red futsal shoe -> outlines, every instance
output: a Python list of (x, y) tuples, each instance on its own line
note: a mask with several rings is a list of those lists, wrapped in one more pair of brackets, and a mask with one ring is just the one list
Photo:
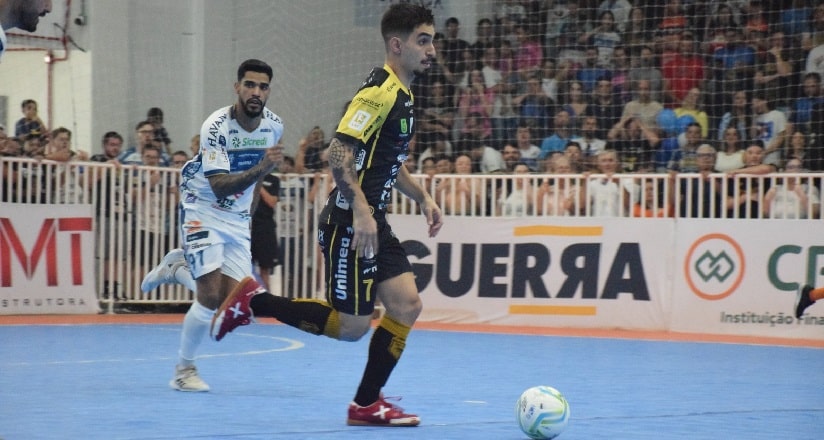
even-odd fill
[(347, 425), (368, 426), (405, 427), (419, 425), (420, 419), (417, 415), (404, 413), (402, 408), (393, 404), (387, 402), (385, 398), (381, 395), (377, 401), (367, 407), (362, 407), (353, 402), (349, 404)]
[(210, 334), (216, 341), (220, 341), (227, 334), (232, 331), (237, 327), (252, 324), (254, 317), (250, 305), (251, 300), (255, 295), (266, 292), (252, 277), (246, 277), (241, 281), (223, 302), (214, 315), (211, 323)]

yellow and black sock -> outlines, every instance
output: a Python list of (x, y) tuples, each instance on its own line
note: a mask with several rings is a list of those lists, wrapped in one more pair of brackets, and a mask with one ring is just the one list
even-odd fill
[(260, 317), (273, 317), (286, 324), (315, 335), (323, 335), (339, 340), (340, 330), (339, 313), (324, 301), (307, 299), (293, 299), (276, 296), (269, 294), (258, 294), (251, 299), (250, 306), (255, 316)]
[(411, 327), (401, 323), (388, 316), (384, 315), (372, 336), (370, 343), (367, 362), (361, 383), (354, 399), (355, 403), (361, 406), (367, 406), (375, 402), (404, 350), (406, 340), (410, 332)]

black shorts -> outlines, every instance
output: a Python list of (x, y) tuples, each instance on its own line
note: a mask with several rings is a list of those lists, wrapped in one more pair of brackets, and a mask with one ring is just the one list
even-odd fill
[(412, 272), (412, 267), (400, 242), (386, 222), (378, 222), (379, 251), (373, 260), (361, 258), (349, 249), (353, 234), (352, 227), (332, 224), (320, 224), (318, 231), (319, 244), (325, 260), (324, 274), (326, 298), (335, 310), (344, 313), (363, 316), (371, 314), (374, 309), (376, 284), (407, 272)]
[(253, 221), (251, 229), (251, 256), (256, 265), (265, 269), (272, 269), (281, 263), (280, 249), (277, 237), (275, 221), (269, 222)]

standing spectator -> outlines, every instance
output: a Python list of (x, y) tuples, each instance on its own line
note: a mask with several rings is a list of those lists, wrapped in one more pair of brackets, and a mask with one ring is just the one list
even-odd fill
[(498, 212), (498, 216), (520, 218), (531, 215), (535, 212), (536, 191), (529, 176), (530, 171), (528, 166), (525, 163), (521, 162), (516, 164), (512, 172), (513, 178), (507, 182), (511, 188), (503, 197), (499, 199)]
[(133, 179), (133, 186), (129, 191), (132, 197), (134, 205), (140, 207), (135, 213), (134, 227), (136, 233), (132, 236), (131, 255), (133, 264), (132, 268), (136, 270), (138, 274), (145, 273), (144, 267), (157, 259), (157, 254), (164, 255), (168, 249), (164, 248), (169, 241), (168, 236), (167, 223), (162, 221), (171, 210), (170, 198), (167, 194), (175, 188), (169, 185), (168, 180), (164, 182), (164, 175), (169, 176), (159, 171), (161, 152), (157, 146), (151, 145), (144, 148), (142, 152), (142, 165), (151, 168), (143, 169), (138, 173), (138, 178)]
[(293, 296), (299, 294), (306, 279), (307, 271), (305, 264), (307, 252), (303, 243), (304, 236), (307, 232), (309, 210), (308, 195), (310, 188), (307, 188), (306, 180), (296, 174), (294, 157), (285, 156), (279, 170), (280, 176), (278, 202), (275, 206), (279, 213), (277, 217), (280, 236), (280, 246), (283, 269), (283, 279), (282, 292), (287, 296)]
[[(157, 146), (154, 139), (155, 127), (149, 120), (139, 122), (136, 126), (136, 142), (134, 146), (129, 148), (122, 152), (118, 159), (121, 164), (128, 165), (139, 165), (143, 164), (143, 150), (147, 147)], [(160, 166), (168, 166), (168, 158), (161, 154), (160, 161)]]
[(787, 121), (784, 113), (773, 109), (766, 93), (762, 91), (759, 91), (754, 94), (752, 101), (752, 107), (754, 115), (754, 122), (751, 133), (751, 138), (761, 140), (765, 146), (764, 153), (764, 163), (778, 167), (782, 159), (782, 147), (784, 143), (786, 135), (786, 127)]
[(717, 155), (714, 169), (720, 172), (724, 172), (744, 168), (744, 152), (741, 147), (741, 140), (739, 132), (735, 127), (728, 127), (722, 135), (723, 139), (721, 151)]
[(460, 21), (455, 17), (449, 17), (445, 23), (445, 37), (443, 41), (443, 55), (446, 67), (455, 78), (460, 78), (466, 70), (472, 67), (466, 65), (463, 56), (463, 52), (471, 47), (469, 43), (459, 37), (460, 33)]
[(192, 157), (197, 156), (199, 152), (200, 148), (200, 134), (195, 134), (190, 140), (190, 150), (192, 154)]
[(43, 134), (46, 130), (45, 125), (38, 114), (38, 103), (32, 99), (27, 99), (22, 102), (21, 107), (24, 116), (15, 123), (15, 137), (22, 138), (30, 134), (39, 135)]
[(271, 173), (265, 176), (258, 187), (259, 199), (251, 220), (251, 250), (252, 260), (256, 263), (262, 286), (271, 292), (270, 277), (275, 267), (280, 264), (280, 251), (278, 241), (277, 226), (274, 215), (279, 200), (280, 188), (280, 178)]
[(583, 173), (584, 181), (581, 197), (585, 202), (584, 208), (587, 209), (584, 213), (594, 217), (623, 217), (629, 212), (629, 208), (634, 203), (633, 196), (635, 189), (631, 179), (621, 178), (615, 175), (620, 172), (617, 152), (608, 148), (597, 156), (597, 170), (602, 176), (594, 177), (588, 172)]
[(91, 156), (90, 160), (96, 162), (104, 162), (115, 163), (121, 152), (123, 141), (122, 135), (114, 131), (110, 131), (105, 133), (102, 139), (102, 152)]
[[(819, 191), (817, 187), (798, 176), (784, 177), (778, 185), (771, 187), (764, 196), (764, 211), (765, 217), (776, 219), (818, 219), (821, 205)], [(797, 159), (789, 159), (784, 170), (786, 174), (802, 173), (802, 162)]]
[(156, 145), (159, 146), (167, 158), (172, 155), (171, 144), (172, 142), (164, 125), (164, 112), (158, 107), (153, 107), (148, 110), (146, 120), (150, 122), (154, 129), (154, 134), (153, 138)]

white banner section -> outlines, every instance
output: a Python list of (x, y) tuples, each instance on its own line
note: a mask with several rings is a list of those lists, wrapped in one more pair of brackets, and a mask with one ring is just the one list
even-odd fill
[(389, 221), (410, 256), (424, 305), (421, 320), (458, 323), (664, 330), (668, 328), (674, 240), (674, 221), (670, 219), (522, 218), (504, 219), (449, 217), (437, 238), (428, 238), (426, 220), (420, 216), (391, 215)]
[(94, 257), (93, 206), (86, 204), (46, 205), (0, 203), (0, 314), (65, 314), (98, 313), (98, 306), (94, 286)]
[(793, 316), (796, 293), (801, 283), (824, 287), (824, 222), (792, 222), (767, 220), (679, 220), (677, 230), (676, 271), (673, 300), (672, 331), (776, 337), (824, 339), (824, 304), (811, 306), (800, 320)]

